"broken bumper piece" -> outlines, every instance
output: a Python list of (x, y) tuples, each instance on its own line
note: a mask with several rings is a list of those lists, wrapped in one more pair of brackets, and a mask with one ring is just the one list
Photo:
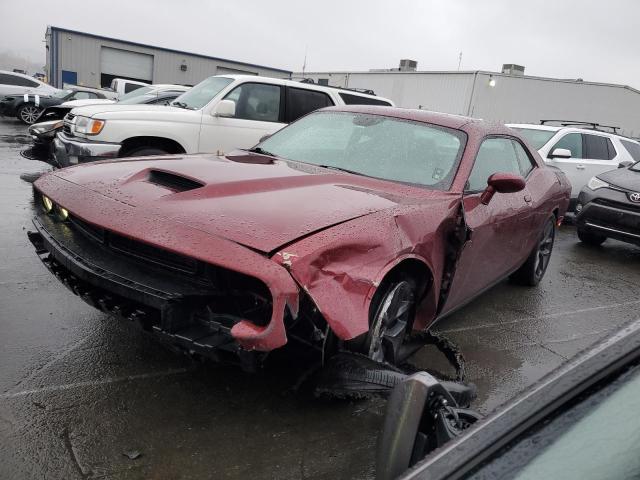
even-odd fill
[[(33, 222), (36, 230), (27, 234), (42, 262), (63, 284), (87, 303), (105, 312), (133, 321), (175, 347), (219, 361), (238, 363), (247, 370), (254, 370), (269, 348), (256, 348), (261, 344), (279, 346), (287, 341), (284, 332), (284, 318), (275, 318), (281, 324), (273, 328), (274, 314), (271, 301), (260, 304), (257, 299), (269, 295), (269, 290), (257, 292), (240, 292), (244, 297), (233, 298), (234, 309), (239, 301), (253, 303), (246, 309), (250, 317), (244, 317), (226, 307), (229, 303), (227, 291), (221, 292), (218, 285), (209, 278), (166, 269), (161, 266), (123, 259), (122, 252), (114, 252), (103, 238), (96, 242), (95, 232), (78, 233), (79, 226), (71, 222), (63, 223), (52, 221), (47, 215), (39, 215)], [(176, 258), (168, 258), (175, 264)]]

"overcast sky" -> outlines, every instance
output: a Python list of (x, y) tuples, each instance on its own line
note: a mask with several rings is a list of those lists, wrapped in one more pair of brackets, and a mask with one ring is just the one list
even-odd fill
[(103, 2), (68, 0), (0, 0), (0, 54), (13, 53), (44, 64), (44, 34), (47, 24), (117, 38), (297, 71), (301, 70), (307, 49), (307, 71), (338, 70), (361, 70), (396, 67), (400, 58), (417, 59), (419, 70), (457, 70), (459, 52), (463, 52), (462, 70), (500, 70), (502, 63), (517, 63), (526, 66), (526, 74), (627, 84), (640, 89), (640, 2), (636, 0), (323, 0), (110, 0)]

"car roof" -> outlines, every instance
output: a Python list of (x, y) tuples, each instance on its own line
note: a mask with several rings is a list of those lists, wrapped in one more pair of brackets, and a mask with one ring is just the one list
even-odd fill
[(502, 134), (518, 137), (519, 135), (502, 124), (481, 119), (458, 115), (420, 109), (410, 109), (398, 107), (377, 106), (365, 105), (347, 105), (322, 108), (321, 111), (338, 111), (382, 115), (401, 119), (414, 121), (437, 125), (454, 129), (467, 130), (471, 129), (484, 131), (485, 133)]
[(415, 479), (427, 479), (431, 480), (463, 476), (484, 462), (492, 458), (517, 438), (568, 402), (580, 395), (604, 378), (618, 372), (626, 366), (640, 359), (640, 320), (635, 320), (578, 357), (550, 373), (518, 397), (472, 427), (458, 438), (450, 442), (426, 457), (413, 468), (401, 476), (402, 480)]
[(592, 128), (582, 128), (578, 126), (558, 126), (534, 124), (506, 124), (507, 127), (514, 128), (524, 128), (534, 130), (555, 131), (553, 132), (566, 131), (583, 133), (605, 135), (605, 136), (614, 137), (629, 141), (637, 142), (637, 140), (633, 138), (611, 132), (601, 130)]
[(4, 74), (8, 74), (18, 76), (27, 79), (32, 80), (40, 84), (50, 86), (47, 84), (34, 77), (24, 74), (16, 72), (4, 70), (0, 70), (0, 73)]
[(249, 80), (262, 83), (269, 83), (288, 86), (305, 89), (310, 89), (318, 91), (333, 92), (337, 91), (351, 95), (373, 98), (394, 103), (390, 99), (346, 88), (320, 85), (316, 83), (308, 83), (289, 79), (265, 77), (261, 76), (247, 75), (224, 74), (216, 76), (230, 78), (237, 80)]
[(186, 91), (193, 87), (191, 87), (186, 86), (174, 84), (153, 84), (148, 86), (154, 89), (155, 90), (167, 90)]

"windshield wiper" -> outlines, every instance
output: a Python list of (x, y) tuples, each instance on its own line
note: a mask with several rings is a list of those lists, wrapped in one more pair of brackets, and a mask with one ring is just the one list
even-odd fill
[(364, 176), (362, 175), (365, 175), (359, 172), (331, 165), (317, 165), (320, 167), (328, 169), (336, 170), (352, 174)]
[(262, 155), (273, 156), (273, 157), (277, 156), (270, 152), (265, 150), (260, 147), (255, 147), (253, 148), (245, 150), (252, 153), (257, 153)]
[(182, 102), (175, 101), (170, 104), (173, 106), (174, 106), (185, 109), (188, 109), (188, 107), (186, 103)]

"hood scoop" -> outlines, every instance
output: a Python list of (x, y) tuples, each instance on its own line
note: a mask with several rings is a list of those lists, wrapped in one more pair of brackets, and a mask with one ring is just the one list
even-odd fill
[(147, 177), (147, 182), (154, 184), (170, 189), (176, 192), (183, 192), (203, 187), (204, 184), (189, 178), (172, 173), (159, 170), (150, 170)]

